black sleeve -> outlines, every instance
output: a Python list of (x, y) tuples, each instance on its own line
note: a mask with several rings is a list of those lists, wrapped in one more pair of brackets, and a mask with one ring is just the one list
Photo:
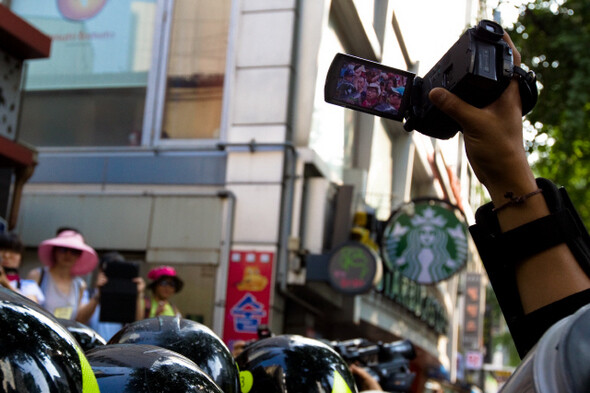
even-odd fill
[(572, 314), (585, 305), (590, 303), (590, 289), (575, 294), (565, 298), (525, 315), (517, 316), (513, 319), (511, 334), (515, 342), (518, 343), (517, 349), (521, 358), (532, 348), (541, 337), (555, 322)]
[(520, 356), (524, 357), (531, 348), (551, 325), (560, 319), (573, 313), (580, 307), (590, 302), (590, 290), (578, 293), (525, 315), (522, 306), (516, 283), (515, 265), (523, 259), (562, 243), (566, 243), (584, 272), (590, 277), (590, 237), (571, 201), (565, 189), (556, 187), (553, 183), (545, 179), (539, 178), (536, 183), (542, 190), (551, 214), (502, 234), (492, 203), (488, 203), (476, 211), (476, 224), (469, 228), (474, 240)]

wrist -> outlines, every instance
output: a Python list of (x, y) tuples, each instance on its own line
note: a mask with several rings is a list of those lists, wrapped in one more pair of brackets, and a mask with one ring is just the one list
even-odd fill
[(517, 149), (505, 148), (492, 148), (494, 152), (492, 156), (488, 156), (486, 160), (477, 159), (473, 165), (473, 168), (478, 178), (488, 191), (493, 201), (494, 199), (501, 200), (504, 194), (509, 191), (513, 192), (517, 195), (522, 195), (537, 188), (535, 178), (523, 147)]
[[(550, 189), (539, 192), (537, 190), (549, 187), (540, 179), (534, 179), (531, 171), (530, 174), (524, 173), (520, 176), (510, 176), (515, 181), (509, 181), (498, 183), (488, 187), (488, 190), (492, 199), (490, 210), (496, 217), (500, 226), (500, 231), (505, 232), (551, 214), (546, 197), (545, 192), (549, 192), (550, 201), (552, 198), (553, 193)], [(507, 196), (507, 192), (512, 194)], [(516, 202), (512, 203), (513, 198)]]

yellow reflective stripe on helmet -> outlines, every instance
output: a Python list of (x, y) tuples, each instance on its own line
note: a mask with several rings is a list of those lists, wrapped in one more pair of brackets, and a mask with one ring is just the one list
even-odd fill
[(79, 356), (81, 366), (82, 374), (83, 389), (83, 393), (100, 393), (99, 386), (91, 366), (83, 353), (80, 348), (76, 347), (76, 350)]
[(351, 389), (344, 379), (336, 369), (334, 373), (332, 393), (352, 393)]

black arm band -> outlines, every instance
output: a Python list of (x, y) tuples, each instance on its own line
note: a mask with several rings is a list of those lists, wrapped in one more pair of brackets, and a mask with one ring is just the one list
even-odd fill
[[(543, 194), (551, 214), (505, 233), (501, 232), (496, 213), (492, 211), (493, 206), (490, 202), (476, 211), (476, 224), (469, 228), (475, 243), (519, 353), (522, 358), (550, 325), (570, 313), (568, 307), (547, 307), (551, 312), (540, 312), (544, 317), (543, 329), (531, 325), (535, 319), (524, 315), (515, 277), (515, 265), (522, 260), (562, 243), (567, 245), (583, 270), (590, 278), (590, 237), (564, 188), (557, 188), (552, 182), (539, 177), (536, 184), (543, 190)], [(572, 295), (572, 302), (579, 302), (579, 296)], [(547, 315), (552, 315), (555, 317), (547, 320)]]

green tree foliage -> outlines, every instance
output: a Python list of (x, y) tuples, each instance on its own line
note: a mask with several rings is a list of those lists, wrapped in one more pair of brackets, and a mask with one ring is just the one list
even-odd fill
[(590, 45), (590, 0), (535, 0), (524, 7), (513, 29), (509, 33), (522, 56), (523, 63), (535, 72), (542, 87), (537, 105), (528, 117), (531, 124), (527, 146), (530, 152), (535, 152), (540, 156), (533, 166), (537, 175), (549, 178), (558, 184), (566, 187), (585, 224), (590, 227)]

